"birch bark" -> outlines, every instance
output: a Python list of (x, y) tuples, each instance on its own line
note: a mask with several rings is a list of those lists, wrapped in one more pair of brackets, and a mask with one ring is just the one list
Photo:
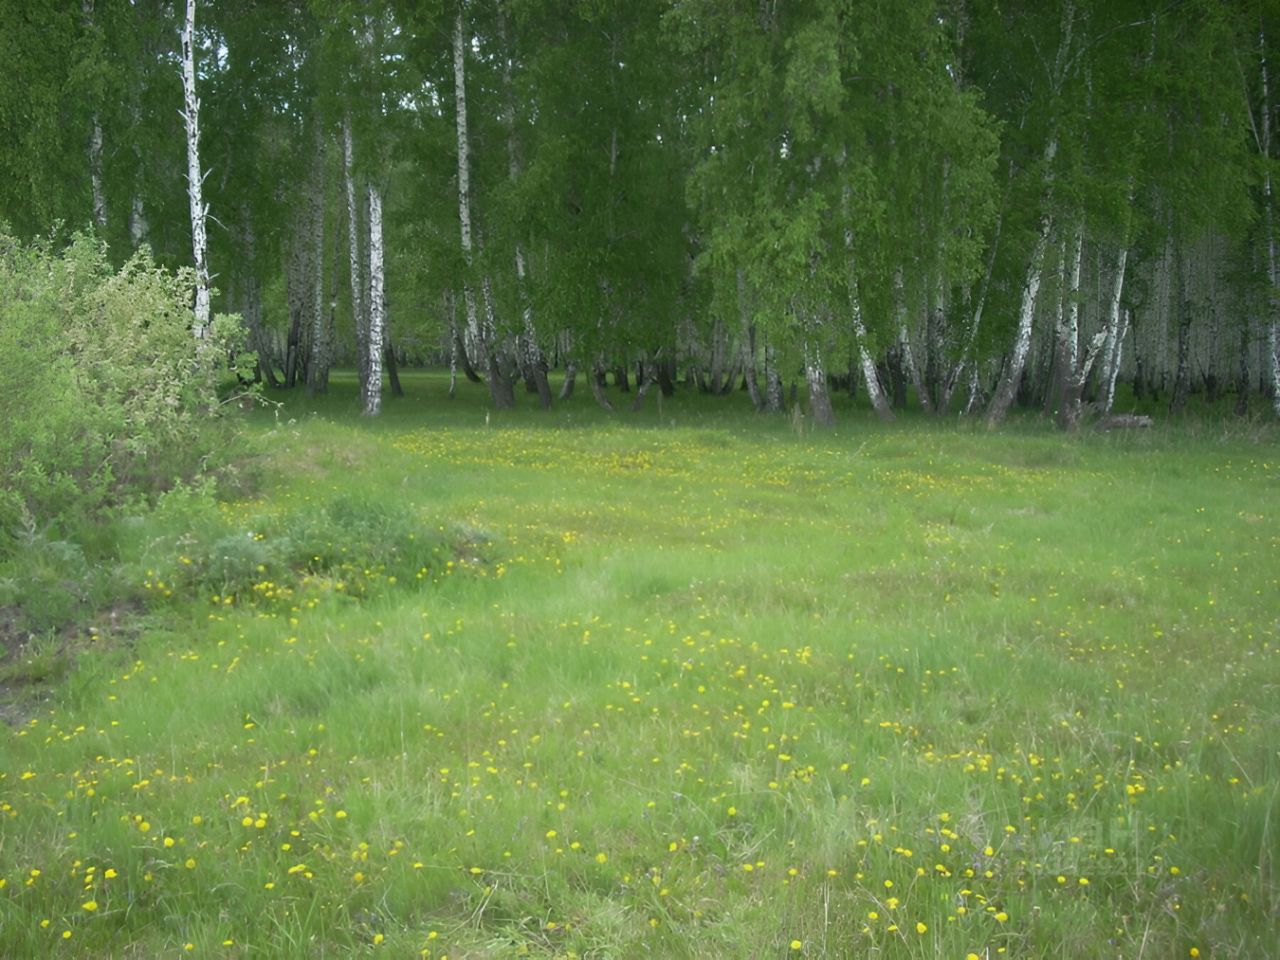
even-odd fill
[(325, 164), (325, 140), (317, 126), (314, 137), (315, 154), (308, 186), (308, 251), (311, 309), (310, 355), (307, 367), (307, 392), (311, 397), (327, 391), (330, 365), (329, 342), (324, 305)]
[(879, 419), (885, 422), (891, 422), (896, 419), (880, 382), (874, 359), (866, 346), (866, 330), (862, 319), (861, 300), (854, 291), (851, 295), (852, 303), (852, 322), (857, 343), (860, 366), (867, 385), (868, 396)]
[(825, 427), (834, 426), (834, 417), (826, 380), (826, 373), (820, 347), (807, 337), (804, 346), (804, 363), (810, 410), (810, 414), (815, 424)]
[(385, 325), (382, 197), (380, 191), (371, 184), (368, 189), (369, 223), (369, 275), (370, 281), (368, 343), (368, 378), (365, 388), (363, 413), (367, 416), (376, 416), (381, 412), (382, 372)]
[[(526, 286), (526, 263), (522, 244), (517, 240), (514, 253), (517, 291), (521, 311), (522, 333), (518, 346), (520, 361), (538, 394), (540, 403), (545, 410), (552, 407), (552, 394), (547, 375), (547, 364), (537, 338), (532, 307)], [(516, 130), (516, 108), (511, 72), (512, 53), (505, 9), (499, 9), (498, 24), (500, 37), (503, 45), (502, 78), (505, 100), (503, 118), (507, 136), (509, 180), (513, 183), (518, 180), (521, 170), (520, 145)]]
[[(1030, 348), (1032, 328), (1043, 272), (1043, 265), (1053, 223), (1047, 195), (1041, 217), (1039, 233), (1029, 261), (1023, 287), (1018, 325), (1010, 361), (989, 407), (987, 421), (989, 427), (995, 427), (1002, 423), (1015, 396), (1025, 368)], [(1057, 151), (1057, 138), (1051, 138), (1045, 149), (1047, 193), (1052, 191), (1052, 163)]]
[(1128, 314), (1121, 309), (1122, 293), (1127, 269), (1128, 247), (1125, 242), (1118, 253), (1114, 273), (1114, 280), (1108, 303), (1108, 317), (1103, 353), (1103, 364), (1100, 377), (1101, 385), (1100, 412), (1105, 415), (1110, 413), (1114, 403), (1115, 387), (1122, 358), (1123, 343), (1128, 327)]
[(365, 308), (364, 293), (364, 281), (360, 240), (361, 213), (353, 170), (353, 136), (350, 116), (344, 116), (342, 127), (343, 147), (343, 177), (346, 202), (348, 251), (353, 325), (357, 344), (357, 364), (361, 396), (367, 392), (368, 350), (368, 316)]
[(479, 349), (483, 349), (483, 339), (471, 277), (473, 254), (469, 169), (469, 142), (465, 78), (465, 47), (463, 11), (461, 5), (456, 15), (453, 33), (453, 61), (455, 85), (455, 114), (456, 126), (458, 200), (461, 246), (467, 273), (464, 279), (463, 289), (466, 321), (466, 335), (464, 342)]
[(1078, 222), (1072, 233), (1069, 250), (1064, 251), (1064, 269), (1069, 262), (1069, 276), (1062, 290), (1057, 329), (1057, 390), (1058, 396), (1057, 423), (1061, 429), (1072, 429), (1078, 424), (1080, 396), (1076, 388), (1079, 372), (1079, 296), (1083, 246), (1083, 227)]
[(184, 103), (183, 116), (186, 130), (188, 194), (193, 243), (193, 256), (196, 280), (193, 335), (200, 345), (207, 339), (210, 323), (210, 278), (207, 260), (207, 242), (206, 219), (208, 209), (202, 194), (203, 178), (199, 156), (199, 101), (196, 90), (195, 57), (194, 49), (196, 0), (186, 0), (186, 12), (181, 38)]

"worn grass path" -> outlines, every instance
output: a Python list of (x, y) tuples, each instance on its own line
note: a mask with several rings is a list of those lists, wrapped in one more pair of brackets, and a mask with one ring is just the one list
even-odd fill
[(408, 377), (409, 395), (373, 424), (352, 416), (350, 392), (255, 415), (253, 430), (268, 462), (253, 493), (226, 503), (192, 490), (171, 495), (150, 518), (119, 522), (119, 570), (155, 610), (148, 633), (89, 643), (72, 672), (0, 740), (0, 956), (859, 957), (1270, 957), (1280, 939), (1280, 602), (1280, 461), (1272, 434), (1230, 436), (1216, 425), (1137, 436), (1057, 436), (1031, 425), (998, 434), (921, 422), (887, 429), (849, 412), (835, 434), (817, 436), (679, 396), (634, 415), (604, 415), (584, 396), (556, 410), (486, 414), (477, 387), (449, 406), (439, 379)]

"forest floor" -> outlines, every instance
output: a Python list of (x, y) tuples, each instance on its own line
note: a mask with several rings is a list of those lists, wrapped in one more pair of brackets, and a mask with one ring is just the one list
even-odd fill
[(1280, 944), (1280, 463), (1273, 430), (1207, 420), (1135, 433), (1060, 435), (1038, 420), (995, 432), (951, 421), (882, 425), (848, 410), (827, 434), (741, 412), (742, 403), (678, 395), (633, 414), (600, 412), (585, 389), (554, 411), (487, 412), (483, 388), (468, 384), (450, 405), (441, 378), (407, 375), (409, 397), (364, 421), (346, 380), (320, 401), (295, 398), (252, 415), (248, 431), (260, 458), (232, 496), (183, 487), (109, 532), (124, 605), (146, 597), (147, 614), (88, 624), (61, 668), (35, 669), (54, 639), (8, 657), (9, 698), (0, 729), (0, 956), (281, 957), (373, 955), (443, 957), (1266, 957)]

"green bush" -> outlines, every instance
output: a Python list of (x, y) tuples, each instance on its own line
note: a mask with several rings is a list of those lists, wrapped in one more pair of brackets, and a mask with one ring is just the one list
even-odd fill
[(218, 317), (211, 338), (198, 346), (191, 332), (192, 272), (171, 273), (156, 266), (147, 252), (139, 252), (117, 271), (110, 267), (101, 244), (79, 235), (60, 253), (44, 242), (26, 246), (0, 234), (0, 356), (7, 358), (0, 366), (0, 467), (0, 554), (12, 551), (19, 525), (60, 528), (71, 518), (79, 520), (122, 498), (166, 488), (176, 478), (198, 472), (206, 455), (217, 446), (218, 384), (229, 374), (227, 359), (241, 337), (238, 317)]

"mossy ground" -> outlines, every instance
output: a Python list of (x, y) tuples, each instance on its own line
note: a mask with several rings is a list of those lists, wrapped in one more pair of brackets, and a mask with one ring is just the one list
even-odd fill
[(357, 418), (350, 384), (253, 415), (249, 429), (267, 464), (256, 493), (228, 501), (183, 488), (146, 516), (116, 522), (116, 576), (152, 607), (143, 632), (98, 631), (0, 736), (0, 954), (7, 956), (851, 957), (1268, 956), (1280, 940), (1280, 722), (1280, 461), (1270, 429), (1205, 422), (1128, 435), (1055, 435), (1037, 421), (995, 433), (953, 422), (880, 425), (858, 410), (825, 435), (742, 413), (741, 404), (682, 395), (610, 416), (583, 394), (552, 411), (487, 412), (478, 386), (448, 403), (441, 378), (414, 375), (377, 422)]

